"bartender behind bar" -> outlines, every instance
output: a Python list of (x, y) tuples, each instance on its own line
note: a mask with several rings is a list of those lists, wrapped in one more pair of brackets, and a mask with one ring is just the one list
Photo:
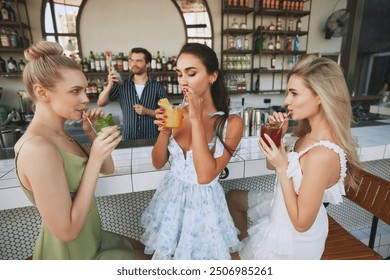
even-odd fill
[(107, 105), (109, 101), (113, 101), (118, 100), (123, 114), (123, 139), (135, 139), (156, 138), (158, 134), (157, 126), (154, 123), (155, 111), (158, 107), (158, 101), (162, 98), (166, 98), (167, 94), (165, 88), (157, 81), (148, 75), (148, 70), (152, 57), (149, 51), (143, 48), (133, 48), (131, 52), (130, 66), (133, 74), (123, 80), (115, 70), (110, 70), (108, 76), (108, 83), (104, 90), (100, 93), (98, 101), (98, 106), (103, 106)]

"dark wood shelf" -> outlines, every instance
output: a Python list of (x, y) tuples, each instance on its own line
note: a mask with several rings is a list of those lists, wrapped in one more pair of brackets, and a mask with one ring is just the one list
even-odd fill
[(262, 30), (258, 31), (255, 31), (254, 34), (256, 36), (266, 35), (270, 35), (277, 36), (277, 35), (284, 36), (291, 36), (295, 37), (296, 35), (300, 36), (304, 36), (308, 35), (308, 31), (295, 31), (277, 30)]
[(0, 25), (1, 27), (12, 28), (18, 28), (22, 27), (28, 29), (29, 29), (29, 26), (27, 24), (23, 23), (8, 21), (6, 21), (0, 20)]
[(260, 8), (259, 10), (255, 12), (256, 15), (269, 16), (289, 17), (294, 17), (294, 18), (306, 16), (310, 14), (310, 11), (294, 11), (290, 10), (274, 9), (268, 9)]
[(236, 29), (228, 28), (223, 31), (223, 34), (228, 35), (247, 35), (252, 33), (254, 31), (251, 29)]
[(223, 14), (241, 14), (246, 15), (252, 13), (254, 10), (254, 8), (250, 7), (240, 7), (228, 6), (224, 6), (223, 10)]
[(6, 48), (0, 47), (0, 52), (3, 53), (22, 53), (24, 52), (24, 48)]
[(226, 54), (235, 54), (239, 55), (240, 53), (240, 55), (247, 54), (251, 54), (252, 52), (252, 50), (242, 50), (230, 49), (226, 49), (228, 50), (223, 50), (223, 52), (221, 53)]

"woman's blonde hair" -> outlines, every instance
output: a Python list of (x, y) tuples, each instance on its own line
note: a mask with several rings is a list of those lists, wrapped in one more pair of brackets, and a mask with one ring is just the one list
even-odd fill
[(58, 81), (62, 79), (61, 69), (68, 68), (81, 70), (80, 65), (75, 61), (63, 55), (63, 48), (57, 43), (45, 41), (39, 41), (28, 48), (24, 51), (24, 55), (28, 62), (23, 72), (23, 82), (30, 97), (34, 102), (34, 95), (33, 88), (34, 84), (39, 84), (48, 89), (53, 89)]
[[(320, 97), (322, 106), (325, 113), (325, 117), (330, 125), (337, 143), (345, 152), (347, 159), (347, 171), (346, 182), (355, 188), (357, 184), (354, 178), (361, 166), (357, 152), (357, 144), (351, 133), (351, 126), (353, 119), (350, 96), (341, 67), (333, 61), (327, 58), (313, 56), (309, 55), (300, 60), (288, 74), (287, 79), (288, 81), (292, 75), (296, 75), (304, 80), (305, 86), (311, 90)], [(305, 119), (299, 122), (293, 133), (295, 136), (302, 137), (311, 131), (310, 123)]]

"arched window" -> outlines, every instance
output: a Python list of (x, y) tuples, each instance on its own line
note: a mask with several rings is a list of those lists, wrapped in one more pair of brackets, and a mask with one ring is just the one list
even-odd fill
[(208, 5), (206, 0), (172, 0), (181, 13), (185, 28), (186, 28), (186, 41), (191, 42), (206, 43), (209, 47), (213, 47), (213, 33), (212, 22), (210, 14)]
[[(60, 43), (68, 55), (72, 53), (82, 53), (80, 38), (80, 21), (83, 8), (88, 0), (47, 0), (42, 2), (41, 22), (43, 39)], [(181, 15), (186, 32), (186, 42), (197, 42), (204, 43), (211, 47), (213, 46), (213, 33), (212, 22), (208, 6), (206, 0), (172, 0), (173, 4), (177, 7)], [(131, 17), (128, 18), (131, 22)]]
[(79, 31), (79, 25), (81, 12), (82, 8), (87, 0), (47, 0), (42, 2), (41, 24), (43, 37), (48, 41), (59, 42), (63, 47), (66, 54), (79, 53), (80, 48)]

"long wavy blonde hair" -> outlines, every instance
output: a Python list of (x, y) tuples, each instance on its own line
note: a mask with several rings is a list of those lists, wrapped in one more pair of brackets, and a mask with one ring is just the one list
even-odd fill
[(79, 64), (75, 61), (63, 55), (63, 48), (57, 43), (45, 41), (39, 41), (28, 48), (24, 51), (24, 55), (28, 62), (23, 72), (23, 81), (26, 89), (33, 102), (35, 98), (33, 88), (34, 84), (39, 84), (49, 89), (53, 89), (58, 81), (62, 79), (61, 70), (65, 68), (76, 69), (82, 71)]
[[(355, 177), (357, 172), (361, 167), (357, 151), (357, 144), (351, 132), (351, 126), (353, 119), (350, 96), (341, 67), (333, 61), (326, 58), (309, 55), (300, 60), (288, 74), (287, 79), (288, 81), (292, 75), (297, 75), (303, 79), (306, 87), (310, 89), (320, 97), (322, 106), (325, 113), (325, 117), (330, 125), (337, 143), (345, 152), (347, 159), (347, 168), (346, 183), (356, 188), (357, 184)], [(293, 132), (294, 136), (302, 137), (311, 131), (310, 125), (307, 119), (300, 120)]]

